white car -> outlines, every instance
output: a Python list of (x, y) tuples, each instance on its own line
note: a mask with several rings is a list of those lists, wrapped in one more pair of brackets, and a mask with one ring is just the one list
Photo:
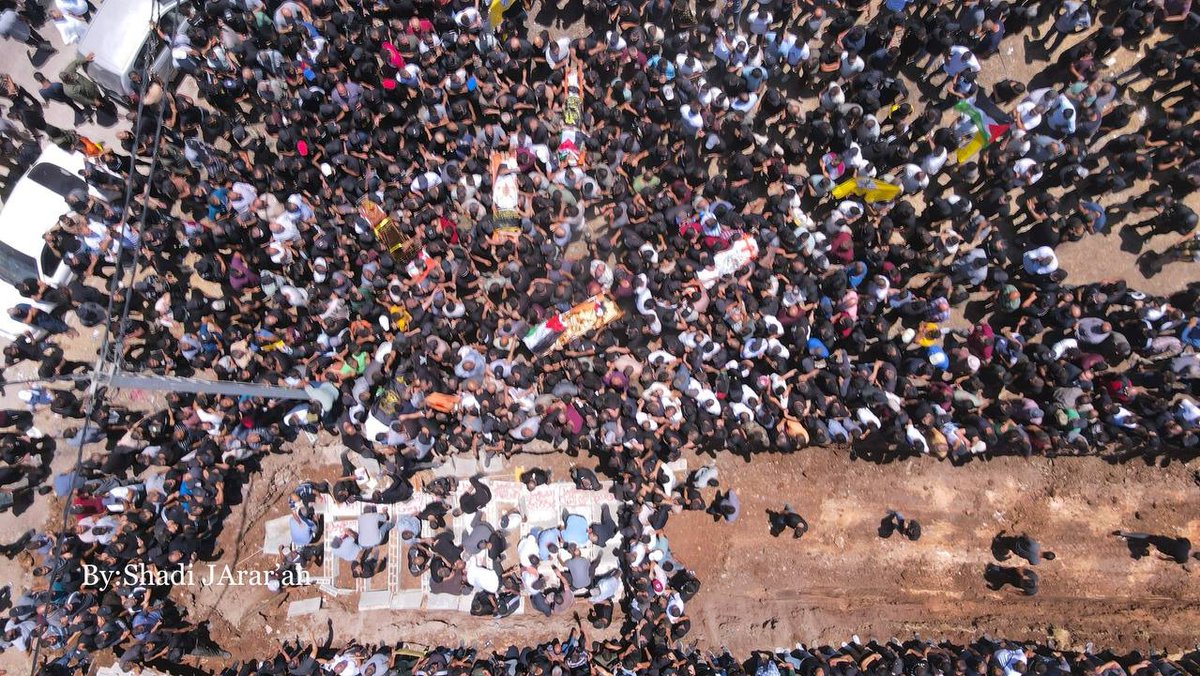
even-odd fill
[(89, 186), (80, 173), (85, 167), (85, 157), (81, 153), (65, 151), (54, 145), (49, 145), (15, 185), (0, 211), (0, 309), (0, 335), (13, 339), (31, 330), (29, 326), (11, 319), (6, 311), (20, 303), (27, 303), (44, 310), (52, 310), (50, 306), (23, 298), (14, 286), (27, 278), (36, 278), (50, 286), (59, 287), (69, 285), (76, 275), (44, 242), (43, 235), (55, 226), (59, 218), (70, 210), (65, 197), (72, 191), (82, 189), (97, 197), (102, 196)]
[(79, 55), (93, 54), (93, 60), (85, 65), (86, 74), (101, 87), (114, 96), (119, 103), (128, 104), (128, 96), (139, 91), (139, 86), (130, 81), (129, 73), (138, 72), (145, 64), (152, 75), (157, 75), (165, 82), (170, 82), (175, 72), (172, 57), (172, 45), (166, 45), (155, 36), (151, 39), (150, 23), (156, 16), (159, 29), (182, 44), (188, 27), (180, 0), (105, 0), (94, 14), (89, 24), (88, 30), (77, 45)]

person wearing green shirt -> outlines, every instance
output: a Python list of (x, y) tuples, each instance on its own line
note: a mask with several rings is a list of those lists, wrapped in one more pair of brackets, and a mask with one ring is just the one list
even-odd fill
[(82, 106), (97, 108), (103, 107), (105, 103), (101, 89), (90, 79), (80, 72), (80, 68), (94, 59), (94, 54), (89, 54), (78, 57), (62, 70), (59, 76), (62, 82), (64, 92), (69, 98)]

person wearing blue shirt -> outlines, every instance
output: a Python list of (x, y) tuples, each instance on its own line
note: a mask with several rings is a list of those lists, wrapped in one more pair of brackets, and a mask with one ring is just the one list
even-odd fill
[(767, 75), (766, 70), (760, 66), (749, 66), (742, 68), (741, 73), (742, 78), (746, 81), (749, 91), (754, 92), (760, 88), (765, 80)]
[(550, 528), (537, 531), (536, 538), (539, 550), (539, 558), (544, 561), (550, 559), (552, 555), (556, 554), (562, 542), (562, 538), (561, 531), (557, 528)]
[(665, 59), (660, 55), (655, 55), (647, 60), (647, 68), (657, 70), (663, 74), (667, 81), (675, 79), (676, 71), (674, 63), (669, 59)]
[(298, 512), (294, 511), (289, 520), (289, 530), (293, 544), (298, 547), (306, 546), (312, 544), (318, 529), (316, 524)]
[(581, 546), (589, 542), (588, 527), (589, 523), (586, 518), (578, 514), (567, 514), (564, 519), (564, 526), (561, 532), (561, 537), (564, 542)]
[(1107, 215), (1104, 207), (1097, 203), (1089, 201), (1083, 200), (1079, 204), (1079, 209), (1087, 222), (1089, 231), (1093, 233), (1104, 233), (1107, 229)]
[(1197, 317), (1191, 317), (1181, 333), (1181, 340), (1186, 344), (1196, 349), (1200, 349), (1200, 324)]
[(207, 218), (210, 220), (216, 220), (218, 215), (226, 213), (228, 210), (227, 189), (223, 187), (218, 187), (211, 192), (207, 209)]

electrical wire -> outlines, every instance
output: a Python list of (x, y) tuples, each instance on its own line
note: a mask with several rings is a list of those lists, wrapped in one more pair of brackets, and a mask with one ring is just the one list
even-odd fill
[[(122, 325), (116, 328), (119, 342), (111, 340), (114, 334), (113, 317), (115, 290), (119, 285), (115, 284), (108, 300), (106, 318), (101, 340), (101, 346), (92, 372), (89, 393), (88, 411), (76, 442), (77, 449), (72, 476), (78, 477), (82, 465), (83, 447), (94, 418), (107, 395), (107, 390), (99, 387), (114, 342), (119, 353), (123, 353), (125, 329), (123, 325), (128, 316), (128, 303), (132, 295), (127, 289), (125, 306), (121, 319)], [(142, 134), (145, 106), (145, 98), (150, 79), (149, 69), (158, 47), (159, 38), (155, 29), (147, 38), (151, 48), (146, 51), (147, 57), (140, 65), (140, 86), (134, 134), (135, 144), (126, 170), (131, 174), (135, 171), (135, 159)], [(70, 516), (71, 505), (76, 491), (76, 483), (73, 479), (63, 504), (59, 537), (55, 538), (52, 559), (55, 563), (48, 582), (49, 593), (53, 595), (61, 569), (62, 547)], [(165, 102), (160, 101), (153, 153), (146, 179), (147, 188), (151, 185), (158, 158)], [(118, 232), (123, 236), (128, 223), (133, 194), (132, 176), (127, 185)], [(35, 636), (31, 653), (30, 676), (36, 676), (44, 630)], [(117, 237), (116, 258), (116, 271), (121, 274), (124, 266), (124, 236)], [(158, 0), (152, 0), (151, 20), (157, 28), (160, 11)], [(138, 230), (144, 228), (148, 208), (143, 201), (143, 210)], [(136, 272), (141, 242), (140, 231), (134, 254)]]
[[(114, 373), (122, 369), (124, 357), (124, 346), (133, 296), (132, 290), (132, 281), (136, 280), (142, 267), (143, 257), (135, 254), (133, 271), (130, 278), (131, 285), (126, 291), (120, 319), (118, 323), (118, 332), (116, 341), (117, 351), (113, 354), (114, 366)], [(147, 205), (152, 183), (151, 181), (158, 163), (163, 129), (163, 118), (166, 105), (159, 105), (157, 123), (154, 137), (153, 150), (142, 197), (142, 203)], [(138, 225), (137, 238), (139, 250), (145, 233), (145, 228), (150, 209), (144, 206)]]

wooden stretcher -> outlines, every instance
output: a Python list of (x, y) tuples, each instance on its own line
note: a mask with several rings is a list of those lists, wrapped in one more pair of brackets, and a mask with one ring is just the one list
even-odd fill
[(564, 312), (552, 316), (530, 330), (523, 339), (527, 348), (536, 355), (565, 347), (573, 341), (591, 332), (604, 327), (622, 316), (623, 312), (612, 298), (606, 294), (598, 294)]
[(516, 158), (512, 152), (496, 152), (491, 156), (492, 200), (493, 219), (495, 226), (492, 239), (503, 239), (514, 240), (520, 237), (520, 191)]
[(565, 82), (566, 94), (563, 109), (563, 120), (566, 125), (574, 126), (578, 124), (581, 117), (584, 92), (584, 80), (582, 67), (575, 63), (566, 71)]
[(388, 249), (392, 254), (394, 259), (399, 265), (406, 266), (419, 257), (424, 253), (424, 249), (420, 241), (415, 238), (402, 235), (394, 241), (394, 245)]
[(360, 215), (370, 226), (378, 242), (402, 265), (406, 265), (418, 255), (422, 248), (419, 241), (414, 238), (404, 235), (391, 217), (376, 203), (367, 197), (362, 197), (357, 204)]
[(564, 124), (560, 137), (560, 142), (556, 150), (557, 158), (560, 165), (581, 168), (586, 168), (585, 136), (578, 126), (582, 118), (582, 108), (585, 92), (585, 81), (582, 66), (573, 62), (566, 72), (564, 83), (565, 97), (563, 108), (563, 120)]
[(390, 252), (394, 252), (404, 244), (405, 238), (394, 222), (378, 204), (366, 197), (362, 197), (358, 203), (359, 214), (363, 217), (371, 228), (380, 244)]
[(369, 198), (364, 196), (359, 201), (357, 206), (360, 216), (364, 218), (372, 229), (376, 228), (386, 221), (390, 220), (386, 213), (382, 207)]

